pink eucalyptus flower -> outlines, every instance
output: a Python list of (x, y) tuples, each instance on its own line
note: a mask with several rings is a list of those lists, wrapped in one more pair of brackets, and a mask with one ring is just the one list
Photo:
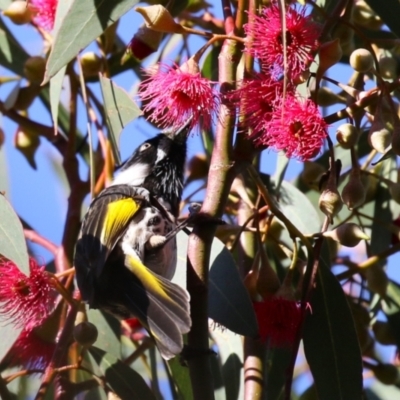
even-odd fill
[[(245, 32), (248, 37), (245, 46), (245, 51), (257, 58), (261, 60), (262, 68), (278, 65), (283, 68), (284, 63), (281, 19), (278, 4), (274, 3), (269, 7), (264, 7), (261, 16), (250, 14), (249, 19), (249, 23), (245, 25)], [(310, 17), (305, 15), (305, 8), (298, 11), (293, 7), (288, 7), (285, 12), (286, 18), (286, 48), (288, 72), (290, 77), (294, 78), (306, 69), (309, 62), (313, 60), (312, 52), (316, 50), (318, 46), (318, 38), (320, 34), (320, 27), (312, 21)]]
[(55, 18), (58, 0), (30, 0), (29, 5), (34, 12), (35, 13), (34, 20), (35, 23), (47, 31), (51, 31), (54, 26)]
[(291, 346), (294, 342), (296, 338), (297, 332), (301, 322), (301, 310), (300, 305), (298, 302), (280, 297), (272, 297), (260, 302), (252, 302), (259, 326), (259, 335), (262, 341), (269, 340), (270, 347), (282, 347)]
[(49, 342), (42, 338), (34, 328), (29, 330), (25, 329), (24, 328), (11, 348), (0, 363), (0, 368), (8, 368), (16, 366), (21, 366), (25, 368), (43, 370), (47, 367), (51, 360), (56, 346), (56, 342)]
[(192, 116), (191, 128), (200, 125), (204, 129), (209, 129), (211, 125), (213, 117), (216, 112), (220, 101), (219, 92), (211, 87), (211, 82), (207, 79), (202, 77), (196, 62), (191, 59), (180, 67), (163, 64), (159, 64), (157, 70), (151, 69), (145, 70), (148, 78), (141, 83), (139, 90), (139, 95), (144, 105), (143, 110), (148, 115), (148, 119), (152, 121), (161, 127), (165, 127), (178, 128), (187, 122), (188, 118)]
[(314, 102), (310, 100), (301, 100), (292, 95), (288, 95), (281, 103), (280, 107), (275, 108), (265, 133), (257, 138), (256, 144), (267, 145), (278, 151), (285, 150), (287, 157), (294, 157), (299, 159), (305, 161), (316, 156), (320, 150), (327, 135), (326, 131), (328, 126), (323, 118)]
[[(272, 117), (275, 104), (280, 102), (283, 94), (283, 80), (279, 76), (275, 76), (268, 71), (256, 74), (250, 79), (242, 80), (240, 88), (228, 94), (227, 99), (234, 105), (238, 107), (242, 126), (252, 129), (251, 137), (256, 138), (265, 134), (267, 126)], [(293, 90), (293, 87), (288, 87), (286, 91)]]
[(14, 323), (27, 329), (40, 325), (49, 315), (54, 307), (55, 295), (56, 293), (51, 286), (49, 278), (43, 267), (39, 267), (35, 260), (30, 258), (30, 277), (23, 274), (13, 262), (3, 259), (0, 260), (0, 315), (11, 319)]

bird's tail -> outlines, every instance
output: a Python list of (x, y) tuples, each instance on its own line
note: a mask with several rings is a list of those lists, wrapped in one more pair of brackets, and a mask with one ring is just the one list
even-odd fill
[(164, 359), (169, 359), (180, 353), (183, 347), (183, 340), (182, 335), (190, 330), (191, 324), (191, 320), (189, 312), (189, 302), (190, 298), (188, 293), (185, 289), (154, 273), (147, 268), (137, 259), (131, 256), (125, 256), (125, 266), (132, 274), (133, 279), (130, 290), (124, 290), (123, 294), (126, 306), (132, 315), (138, 318), (144, 327), (146, 327), (154, 339), (161, 354)]

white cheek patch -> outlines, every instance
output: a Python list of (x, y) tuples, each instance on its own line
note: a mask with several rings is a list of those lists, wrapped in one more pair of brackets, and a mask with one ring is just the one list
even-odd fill
[(156, 162), (156, 164), (162, 160), (166, 157), (166, 153), (162, 148), (158, 148), (157, 153), (157, 158), (155, 164)]
[(149, 173), (149, 168), (147, 164), (139, 163), (126, 169), (120, 172), (113, 181), (111, 185), (127, 184), (134, 186), (140, 186), (148, 175)]

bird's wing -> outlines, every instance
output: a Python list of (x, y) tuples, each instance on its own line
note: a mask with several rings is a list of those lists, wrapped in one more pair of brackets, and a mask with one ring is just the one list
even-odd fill
[(100, 193), (92, 202), (82, 224), (80, 233), (76, 248), (74, 263), (77, 270), (77, 277), (87, 275), (89, 271), (94, 272), (96, 276), (99, 276), (108, 257), (128, 227), (131, 220), (140, 209), (143, 203), (147, 201), (146, 196), (147, 191), (141, 188), (136, 188), (126, 185), (115, 185), (107, 188)]

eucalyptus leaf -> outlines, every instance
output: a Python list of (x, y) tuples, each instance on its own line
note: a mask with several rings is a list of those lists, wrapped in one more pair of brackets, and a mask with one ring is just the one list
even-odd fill
[(96, 341), (96, 346), (113, 355), (117, 357), (121, 356), (121, 344), (119, 339), (120, 335), (120, 322), (116, 319), (110, 315), (103, 312), (99, 310), (90, 309), (88, 312), (88, 320), (95, 325), (98, 331), (98, 337)]
[(91, 347), (89, 351), (97, 363), (109, 386), (113, 392), (117, 394), (122, 399), (149, 400), (155, 400), (155, 396), (147, 385), (143, 378), (134, 370), (115, 357), (99, 348), (95, 347)]
[(397, 35), (397, 37), (400, 37), (400, 28), (398, 22), (398, 15), (400, 15), (400, 4), (398, 0), (385, 0), (384, 2), (380, 0), (365, 0), (367, 4), (369, 4), (372, 9), (378, 14), (384, 23), (388, 26), (391, 31)]
[(211, 331), (211, 335), (218, 346), (218, 352), (222, 366), (222, 374), (226, 395), (226, 400), (235, 400), (244, 398), (244, 373), (243, 364), (244, 360), (243, 355), (243, 341), (241, 337), (228, 329), (221, 329), (217, 327)]
[(53, 45), (47, 64), (44, 83), (48, 82), (61, 68), (67, 64), (83, 49), (104, 32), (107, 27), (114, 23), (124, 14), (134, 7), (138, 2), (138, 0), (117, 0), (113, 1), (101, 0), (73, 0), (56, 34)]
[(12, 2), (12, 0), (0, 0), (0, 10), (4, 10), (8, 8), (8, 7)]
[(1, 65), (20, 76), (24, 76), (24, 64), (27, 59), (29, 55), (21, 46), (4, 23), (0, 15), (0, 65)]
[(100, 76), (100, 80), (105, 109), (106, 118), (113, 150), (113, 154), (118, 164), (120, 164), (119, 145), (119, 138), (122, 131), (125, 126), (141, 114), (141, 110), (131, 98), (127, 92), (112, 81), (106, 77)]
[(16, 326), (8, 321), (4, 320), (5, 319), (0, 319), (0, 338), (1, 336), (0, 345), (0, 365), (1, 361), (11, 348), (16, 340), (19, 336), (22, 331), (22, 328)]
[[(240, 335), (255, 337), (258, 332), (258, 326), (250, 298), (246, 289), (243, 284), (235, 262), (229, 251), (219, 239), (214, 238), (211, 253), (210, 264), (208, 300), (209, 305), (208, 310), (208, 316), (217, 323)], [(178, 247), (178, 260), (177, 271), (172, 281), (183, 287), (186, 287), (186, 265), (188, 237), (185, 233), (181, 232), (177, 235)]]
[(315, 289), (311, 297), (310, 310), (306, 318), (303, 337), (305, 354), (312, 373), (319, 398), (326, 400), (361, 400), (363, 384), (362, 369), (362, 358), (352, 315), (346, 297), (340, 284), (329, 269), (329, 252), (325, 243), (322, 249)]
[(29, 265), (29, 258), (21, 222), (10, 204), (3, 195), (0, 194), (0, 255), (5, 257), (15, 263), (21, 271), (28, 275), (30, 274)]
[(55, 76), (51, 78), (50, 83), (50, 102), (51, 112), (55, 134), (57, 134), (58, 130), (58, 123), (59, 105), (61, 92), (66, 69), (65, 65)]

